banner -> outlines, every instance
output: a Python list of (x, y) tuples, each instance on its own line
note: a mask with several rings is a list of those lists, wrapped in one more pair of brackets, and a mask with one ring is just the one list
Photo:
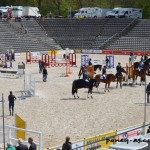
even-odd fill
[[(132, 50), (131, 51), (121, 50), (102, 50), (102, 54), (108, 54), (121, 55), (130, 55), (130, 53)], [(150, 55), (150, 52), (138, 51), (133, 51), (134, 56), (135, 55), (139, 55), (139, 56), (147, 54)]]
[[(93, 137), (89, 138), (86, 138), (84, 141), (84, 145), (88, 145), (84, 147), (84, 150), (94, 149), (105, 148), (109, 148), (109, 146), (116, 143), (115, 140), (116, 138), (116, 132), (117, 131), (108, 133)], [(107, 142), (106, 139), (109, 139), (110, 140), (110, 142)], [(111, 141), (112, 140), (115, 142), (111, 142)], [(99, 141), (102, 140), (104, 141)]]
[[(143, 131), (143, 128), (142, 127), (138, 129), (134, 129), (136, 128), (139, 127), (137, 126), (138, 127), (133, 127), (119, 131), (117, 131), (117, 134), (121, 134), (117, 136), (118, 141), (119, 140), (127, 138), (131, 138), (139, 135), (142, 135)], [(143, 125), (138, 125), (141, 126)], [(129, 131), (132, 130), (134, 131)]]
[(84, 54), (102, 54), (102, 50), (91, 50), (83, 49), (82, 52)]
[[(18, 128), (26, 129), (26, 122), (17, 115), (15, 115), (15, 126)], [(25, 131), (16, 130), (16, 139), (23, 138), (21, 139), (26, 140), (26, 135)]]

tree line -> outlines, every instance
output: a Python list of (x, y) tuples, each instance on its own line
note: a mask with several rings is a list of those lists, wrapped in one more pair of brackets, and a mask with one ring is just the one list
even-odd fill
[(110, 8), (120, 7), (129, 8), (141, 8), (143, 11), (143, 18), (150, 18), (150, 0), (0, 0), (0, 5), (3, 6), (35, 6), (39, 8), (42, 15), (44, 15), (44, 16), (51, 12), (54, 15), (67, 17), (68, 13), (68, 9), (74, 10), (78, 10), (79, 8), (86, 7), (91, 7)]

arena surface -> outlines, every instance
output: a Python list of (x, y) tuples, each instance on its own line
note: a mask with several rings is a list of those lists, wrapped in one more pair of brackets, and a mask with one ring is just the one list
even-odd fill
[[(94, 99), (87, 99), (87, 89), (82, 89), (78, 91), (80, 98), (78, 99), (74, 99), (71, 93), (72, 85), (73, 80), (78, 79), (79, 66), (81, 65), (80, 58), (81, 58), (80, 54), (77, 54), (77, 61), (78, 67), (72, 67), (71, 69), (74, 73), (69, 76), (71, 77), (64, 77), (65, 73), (65, 67), (53, 67), (48, 69), (48, 80), (45, 84), (42, 80), (42, 74), (39, 75), (38, 64), (27, 64), (25, 70), (27, 75), (28, 74), (32, 73), (36, 81), (36, 96), (22, 100), (18, 98), (15, 102), (15, 114), (17, 114), (27, 122), (27, 128), (32, 130), (39, 131), (43, 133), (43, 148), (61, 145), (68, 134), (71, 137), (71, 141), (75, 141), (81, 139), (108, 132), (142, 123), (144, 119), (144, 104), (145, 88), (144, 86), (134, 85), (133, 87), (125, 86), (121, 89), (115, 87), (116, 83), (111, 83), (110, 93), (104, 93), (104, 88), (105, 84), (101, 83), (98, 91), (94, 87), (93, 94)], [(5, 104), (5, 122), (10, 125), (14, 125), (14, 117), (9, 116), (8, 103), (7, 98), (11, 89), (15, 95), (17, 96), (21, 95), (17, 91), (23, 90), (23, 79), (12, 79), (0, 78), (0, 85), (1, 93), (4, 92)], [(122, 65), (124, 68), (128, 60), (129, 56), (123, 56), (115, 55), (115, 67), (119, 61)], [(96, 55), (90, 55), (90, 58), (95, 59), (105, 59), (105, 55), (94, 54)], [(25, 61), (25, 57), (16, 59), (16, 62), (13, 62), (14, 69), (17, 69), (18, 62)], [(150, 121), (150, 104), (147, 104), (147, 121)], [(147, 77), (147, 83), (150, 83), (150, 77)], [(137, 60), (140, 60), (140, 57), (137, 57)], [(62, 58), (62, 56), (58, 56), (56, 57)], [(2, 116), (0, 120), (2, 123)], [(114, 73), (116, 72), (112, 70)]]

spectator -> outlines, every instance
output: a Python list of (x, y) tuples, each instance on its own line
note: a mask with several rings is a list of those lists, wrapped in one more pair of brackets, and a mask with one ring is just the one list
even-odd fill
[(43, 82), (46, 82), (47, 76), (48, 75), (46, 67), (44, 67), (43, 72)]
[(39, 60), (39, 73), (41, 73), (43, 68), (42, 66), (42, 62), (43, 61)]
[(66, 140), (62, 147), (62, 150), (72, 150), (72, 143), (70, 141), (70, 137), (68, 136), (67, 135)]
[[(10, 117), (12, 115), (13, 117), (14, 109), (14, 100), (16, 100), (16, 98), (13, 94), (11, 90), (10, 93), (10, 95), (8, 97), (9, 105)], [(11, 110), (12, 108), (12, 112)]]
[(37, 148), (36, 144), (33, 142), (33, 138), (29, 137), (28, 140), (29, 145), (30, 144), (29, 150), (36, 150)]
[(106, 57), (106, 68), (108, 68), (108, 66), (109, 60), (107, 56)]
[(7, 142), (7, 146), (6, 150), (16, 150), (16, 149), (12, 144), (10, 141), (8, 144)]
[(149, 103), (149, 99), (150, 91), (150, 81), (149, 84), (148, 84), (146, 89), (147, 97), (147, 103)]
[(90, 61), (92, 61), (90, 57), (89, 62), (89, 64), (87, 65), (92, 66), (92, 62)]
[(18, 143), (18, 147), (17, 145), (16, 150), (28, 150), (28, 149), (27, 145), (25, 145), (23, 144), (23, 140), (20, 138), (17, 143)]
[(147, 130), (147, 134), (149, 134), (150, 132), (150, 125)]

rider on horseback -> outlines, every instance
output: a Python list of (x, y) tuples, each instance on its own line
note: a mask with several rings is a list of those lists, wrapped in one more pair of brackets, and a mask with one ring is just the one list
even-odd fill
[(120, 76), (122, 71), (121, 63), (119, 62), (116, 68), (116, 73), (117, 71), (116, 76), (116, 77)]
[(79, 72), (79, 73), (78, 77), (79, 75), (79, 79), (82, 74), (83, 74), (83, 80), (87, 82), (89, 82), (88, 77), (88, 73), (86, 69), (86, 66), (82, 66)]
[(138, 65), (138, 72), (140, 72), (143, 67), (143, 64), (141, 60)]
[(103, 79), (106, 79), (106, 66), (104, 66), (102, 71), (102, 75)]

